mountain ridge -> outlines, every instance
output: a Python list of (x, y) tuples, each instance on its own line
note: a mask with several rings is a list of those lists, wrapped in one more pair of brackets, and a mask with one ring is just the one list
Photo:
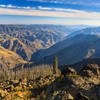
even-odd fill
[[(69, 61), (71, 64), (71, 59), (73, 59), (75, 58), (74, 54), (75, 56), (74, 52), (78, 51), (77, 53), (78, 56), (78, 52), (81, 53), (85, 52), (83, 53), (87, 53), (83, 55), (85, 56), (77, 61), (84, 59), (85, 57), (87, 58), (93, 54), (91, 53), (95, 53), (96, 52), (95, 49), (96, 48), (94, 45), (94, 47), (90, 47), (90, 48), (89, 50), (89, 46), (93, 46), (91, 44), (94, 43), (92, 44), (97, 45), (97, 49), (98, 47), (99, 49), (99, 44), (96, 43), (99, 42), (100, 37), (93, 35), (87, 35), (81, 34), (79, 35), (78, 35), (69, 39), (63, 40), (65, 41), (60, 42), (57, 44), (56, 44), (47, 50), (47, 51), (49, 50), (51, 54), (47, 53), (49, 52), (45, 53), (45, 50), (43, 55), (46, 55), (44, 56), (40, 59), (40, 62), (42, 62), (42, 60), (47, 62), (50, 61), (53, 63), (52, 58), (53, 60), (53, 56), (57, 56), (59, 60), (60, 64), (61, 64), (61, 60), (60, 62), (61, 59), (63, 62), (63, 59), (65, 63), (66, 62), (65, 59)], [(81, 50), (83, 49), (84, 49), (83, 51)], [(56, 52), (53, 51), (57, 50), (56, 51)], [(68, 60), (69, 57), (70, 60)], [(81, 52), (79, 51), (81, 51), (83, 52)], [(71, 53), (72, 51), (72, 55)], [(73, 57), (74, 55), (74, 58)], [(67, 59), (66, 58), (67, 56)], [(47, 60), (48, 59), (50, 60)]]

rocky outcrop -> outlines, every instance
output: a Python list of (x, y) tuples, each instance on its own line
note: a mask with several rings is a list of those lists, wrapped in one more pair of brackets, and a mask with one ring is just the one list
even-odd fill
[[(99, 65), (95, 64), (87, 64), (78, 72), (77, 72), (72, 68), (64, 68), (67, 70), (62, 70), (62, 75), (51, 85), (53, 90), (49, 93), (53, 95), (53, 98), (57, 98), (60, 96), (60, 98), (66, 98), (68, 95), (69, 93), (73, 98), (75, 100), (100, 100), (100, 69)], [(77, 73), (77, 75), (67, 75), (70, 73)], [(56, 99), (58, 100), (62, 100), (62, 99)], [(68, 99), (64, 99), (63, 100), (67, 100)], [(63, 94), (63, 95), (60, 94), (64, 93)], [(64, 75), (63, 77), (61, 76)], [(50, 92), (50, 87), (49, 90)], [(66, 92), (61, 92), (64, 91)], [(51, 100), (52, 100), (52, 98), (50, 99)]]

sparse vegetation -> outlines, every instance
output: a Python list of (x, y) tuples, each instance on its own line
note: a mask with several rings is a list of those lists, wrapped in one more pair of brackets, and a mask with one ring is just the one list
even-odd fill
[(53, 67), (49, 65), (41, 65), (39, 66), (35, 66), (31, 68), (24, 68), (20, 70), (13, 70), (1, 71), (0, 74), (0, 78), (1, 80), (0, 81), (3, 81), (8, 79), (9, 80), (14, 80), (25, 79), (25, 78), (29, 80), (34, 80), (40, 77), (44, 77), (50, 75), (54, 74), (53, 73)]
[(0, 80), (1, 98), (5, 98), (3, 99), (9, 98), (9, 100), (12, 99), (14, 100), (17, 99), (19, 100), (20, 99), (24, 100), (31, 99), (35, 100), (36, 97), (36, 100), (40, 100), (41, 97), (44, 100), (45, 100), (46, 96), (46, 90), (48, 86), (49, 85), (55, 80), (55, 76), (53, 74), (53, 70), (52, 66), (48, 65), (39, 65), (41, 66), (36, 66), (32, 68), (29, 68), (15, 71), (11, 70), (6, 72), (7, 71), (4, 71), (0, 72), (0, 79), (2, 80)]

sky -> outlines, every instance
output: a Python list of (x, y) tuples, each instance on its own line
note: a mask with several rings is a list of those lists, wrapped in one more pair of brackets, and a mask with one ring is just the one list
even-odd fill
[(49, 24), (66, 25), (81, 25), (79, 24), (87, 25), (100, 26), (100, 0), (0, 0), (0, 24)]

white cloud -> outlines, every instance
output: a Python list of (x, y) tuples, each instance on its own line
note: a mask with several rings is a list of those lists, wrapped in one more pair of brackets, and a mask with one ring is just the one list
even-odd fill
[(29, 1), (33, 1), (44, 2), (49, 2), (46, 0), (26, 0)]
[(38, 9), (41, 10), (46, 10), (53, 11), (51, 10), (62, 12), (73, 12), (77, 10), (68, 9), (60, 8), (52, 8), (39, 6)]
[(11, 8), (16, 7), (16, 6), (9, 5), (5, 6)]
[(14, 6), (10, 4), (8, 5), (0, 5), (0, 7), (5, 8), (17, 8), (17, 6)]
[(31, 7), (27, 6), (29, 7), (24, 7), (27, 9), (31, 9)]
[(37, 7), (41, 10), (52, 10), (54, 8), (45, 7), (39, 6)]
[(5, 8), (17, 8), (17, 7), (10, 4), (8, 5), (0, 5), (0, 7)]
[(57, 17), (72, 18), (87, 18), (100, 19), (100, 13), (96, 12), (89, 12), (77, 10), (67, 9), (63, 9), (70, 12), (64, 12), (58, 11), (60, 12), (56, 11), (44, 11), (36, 10), (22, 9), (12, 9), (0, 8), (0, 14), (3, 15), (19, 15), (34, 16), (42, 16)]
[(29, 6), (25, 7), (15, 6), (14, 6), (10, 4), (8, 5), (0, 5), (1, 8), (14, 8), (18, 9), (16, 8), (21, 9), (35, 9), (33, 6), (32, 8)]
[(6, 7), (6, 5), (0, 5), (0, 7)]
[(78, 5), (87, 6), (91, 6), (100, 7), (100, 1), (98, 0), (94, 1), (96, 0), (27, 0), (30, 1), (34, 1), (43, 2), (54, 3), (67, 4)]

